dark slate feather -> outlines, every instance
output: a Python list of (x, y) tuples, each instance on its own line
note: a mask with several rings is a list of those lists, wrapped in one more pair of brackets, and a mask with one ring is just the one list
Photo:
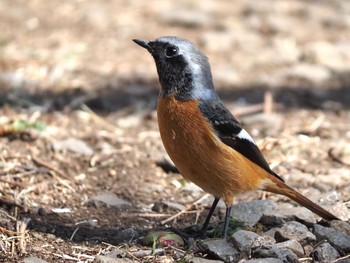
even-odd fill
[(208, 101), (200, 101), (199, 107), (202, 113), (209, 121), (216, 132), (220, 140), (224, 143), (240, 153), (247, 158), (271, 174), (283, 181), (284, 180), (271, 170), (267, 162), (260, 151), (256, 144), (246, 139), (238, 137), (238, 135), (241, 131), (243, 129), (241, 125), (237, 120), (231, 113), (223, 104), (219, 99)]

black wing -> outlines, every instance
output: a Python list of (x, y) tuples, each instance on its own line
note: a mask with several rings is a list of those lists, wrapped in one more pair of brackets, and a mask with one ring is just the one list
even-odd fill
[(227, 145), (234, 149), (253, 162), (271, 174), (283, 181), (277, 174), (272, 171), (267, 162), (263, 156), (261, 152), (253, 140), (247, 132), (243, 129), (241, 125), (237, 120), (231, 113), (223, 104), (219, 99), (211, 101), (200, 101), (199, 107), (203, 115), (209, 120), (221, 141)]

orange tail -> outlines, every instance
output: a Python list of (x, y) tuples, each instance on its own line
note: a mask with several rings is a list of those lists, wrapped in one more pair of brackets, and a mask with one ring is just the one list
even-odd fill
[(267, 185), (264, 190), (278, 194), (284, 195), (288, 197), (294, 201), (307, 208), (318, 215), (324, 219), (329, 221), (334, 220), (341, 220), (323, 208), (310, 200), (282, 182), (274, 178), (273, 177), (271, 184)]

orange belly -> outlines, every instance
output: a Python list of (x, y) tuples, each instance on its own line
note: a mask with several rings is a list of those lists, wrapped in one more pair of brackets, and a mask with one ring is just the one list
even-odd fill
[(268, 177), (266, 171), (262, 169), (234, 150), (220, 141), (200, 112), (196, 101), (178, 101), (173, 97), (159, 98), (157, 108), (159, 129), (164, 146), (169, 155), (183, 176), (185, 178), (195, 183), (205, 191), (215, 196), (220, 198), (226, 195), (234, 195), (239, 193), (261, 188)]

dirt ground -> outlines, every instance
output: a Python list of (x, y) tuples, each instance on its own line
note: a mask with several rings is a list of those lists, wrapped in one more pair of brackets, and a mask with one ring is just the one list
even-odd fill
[[(0, 262), (17, 262), (32, 255), (50, 262), (92, 262), (96, 255), (103, 255), (117, 247), (125, 248), (130, 252), (145, 249), (135, 241), (147, 232), (172, 226), (180, 228), (202, 222), (210, 206), (210, 202), (204, 192), (185, 181), (166, 160), (166, 154), (159, 136), (155, 110), (159, 85), (154, 64), (150, 55), (131, 42), (132, 38), (151, 39), (164, 35), (175, 35), (187, 38), (201, 47), (209, 57), (218, 91), (228, 107), (235, 113), (256, 140), (272, 167), (290, 185), (348, 221), (350, 215), (343, 209), (350, 208), (350, 35), (350, 5), (348, 1), (191, 1), (116, 1), (1, 0), (0, 8)], [(266, 198), (282, 203), (291, 201), (279, 196), (255, 192), (237, 196), (237, 202)], [(166, 255), (155, 257), (140, 257), (138, 261), (174, 262), (174, 250), (166, 250)], [(121, 198), (117, 204), (109, 205), (95, 200), (103, 192)], [(221, 220), (224, 210), (222, 206), (215, 214), (213, 221)], [(166, 220), (179, 213), (173, 220)]]

